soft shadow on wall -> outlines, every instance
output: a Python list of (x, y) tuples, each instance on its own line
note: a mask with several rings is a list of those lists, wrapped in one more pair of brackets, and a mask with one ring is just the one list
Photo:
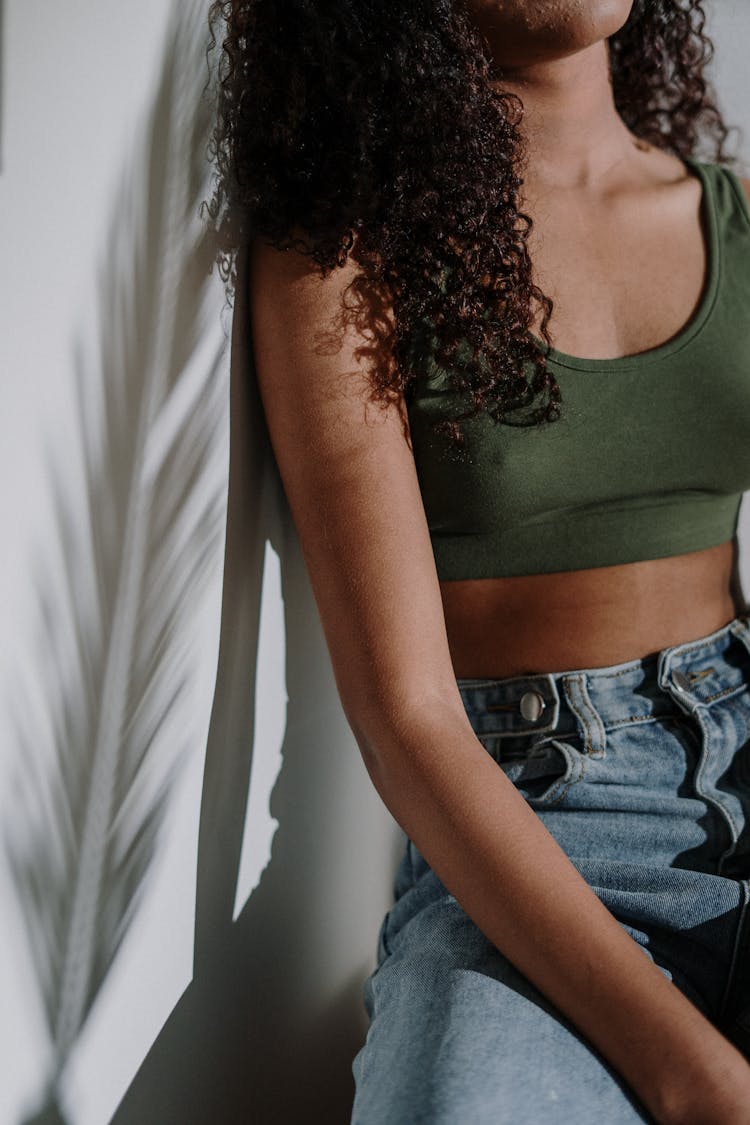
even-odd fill
[[(372, 787), (339, 703), (325, 642), (294, 529), (272, 455), (253, 378), (242, 270), (236, 298), (230, 386), (222, 383), (222, 348), (204, 303), (213, 246), (195, 223), (197, 205), (205, 194), (208, 115), (203, 97), (207, 4), (184, 1), (173, 6), (170, 35), (149, 127), (115, 202), (101, 276), (100, 334), (96, 355), (75, 357), (86, 475), (75, 518), (52, 450), (49, 462), (59, 518), (57, 536), (68, 585), (67, 618), (48, 588), (44, 557), (34, 561), (41, 629), (48, 647), (38, 666), (61, 680), (50, 693), (50, 759), (38, 757), (20, 699), (14, 706), (18, 761), (13, 816), (5, 818), (4, 843), (29, 941), (49, 1031), (50, 1059), (38, 1107), (25, 1121), (57, 1123), (67, 1120), (58, 1085), (134, 918), (156, 857), (182, 759), (191, 754), (179, 722), (188, 683), (180, 631), (208, 580), (220, 541), (227, 468), (221, 410), (230, 396), (230, 464), (219, 658), (205, 763), (202, 804), (193, 825), (198, 836), (194, 976), (153, 1043), (142, 1043), (142, 1063), (111, 1120), (119, 1124), (186, 1125), (315, 1121), (347, 1125), (353, 1092), (351, 1061), (366, 1031), (360, 987), (374, 963), (376, 936), (403, 837)], [(252, 759), (264, 749), (254, 745), (254, 708), (263, 566), (267, 539), (281, 560), (288, 702), (282, 766), (269, 807), (279, 824), (261, 881), (233, 920)], [(97, 1073), (77, 1076), (96, 1085)]]
[[(404, 837), (372, 787), (339, 704), (327, 649), (297, 538), (272, 455), (252, 369), (243, 259), (240, 263), (234, 320), (231, 375), (230, 481), (219, 665), (205, 768), (199, 849), (194, 979), (176, 1007), (111, 1123), (248, 1123), (349, 1122), (354, 1089), (350, 1063), (367, 1031), (360, 988), (373, 963), (377, 927), (390, 899), (392, 877)], [(288, 704), (282, 768), (273, 791), (270, 812), (280, 821), (261, 881), (233, 923), (232, 918), (250, 765), (264, 543), (268, 537), (280, 559), (283, 590)]]
[[(111, 1125), (141, 1122), (293, 1125), (301, 1121), (348, 1125), (352, 1092), (350, 1062), (366, 1030), (359, 989), (374, 952), (372, 938), (390, 898), (390, 880), (402, 839), (373, 793), (338, 703), (328, 656), (301, 555), (270, 450), (252, 372), (251, 343), (245, 316), (244, 272), (241, 267), (235, 309), (231, 386), (230, 484), (220, 656), (205, 771), (199, 852), (195, 975), (120, 1106)], [(282, 766), (269, 809), (279, 821), (268, 868), (234, 923), (232, 917), (253, 736), (253, 713), (262, 574), (266, 538), (272, 543), (281, 563), (289, 700)]]
[[(54, 1079), (62, 1070), (117, 955), (157, 849), (159, 829), (168, 815), (174, 764), (188, 748), (180, 741), (179, 650), (160, 644), (191, 610), (216, 550), (225, 480), (219, 471), (220, 402), (208, 393), (212, 386), (228, 391), (200, 302), (212, 248), (204, 241), (187, 243), (188, 216), (203, 193), (206, 125), (199, 98), (207, 4), (177, 2), (163, 75), (141, 161), (127, 170), (122, 198), (118, 199), (103, 272), (98, 390), (110, 411), (90, 450), (89, 537), (112, 519), (97, 545), (95, 582), (81, 566), (82, 526), (65, 521), (66, 502), (59, 490), (60, 544), (67, 557), (73, 619), (54, 625), (58, 604), (49, 598), (44, 557), (37, 561), (45, 656), (38, 669), (65, 668), (55, 723), (54, 770), (36, 755), (42, 741), (19, 705), (17, 760), (24, 763), (5, 833), (49, 1025), (56, 1072), (38, 1122), (61, 1122)], [(199, 838), (193, 977), (153, 1043), (142, 1043), (142, 1062), (112, 1119), (114, 1125), (217, 1125), (314, 1122), (347, 1125), (352, 1092), (350, 1063), (366, 1029), (359, 988), (374, 959), (376, 929), (390, 898), (390, 880), (402, 839), (374, 792), (341, 711), (317, 612), (267, 439), (254, 383), (240, 274), (231, 375), (230, 466), (220, 650), (204, 773), (203, 801), (193, 824)], [(259, 622), (266, 540), (272, 543), (281, 564), (288, 703), (282, 765), (269, 810), (279, 820), (269, 864), (235, 921), (233, 915), (252, 761), (265, 753), (253, 736)], [(134, 720), (101, 740), (102, 676), (109, 667), (107, 697)], [(89, 638), (91, 590), (104, 591), (97, 637)], [(65, 822), (73, 813), (60, 867), (50, 829)], [(123, 517), (130, 489), (147, 537)], [(169, 605), (163, 631), (147, 640), (147, 629)], [(137, 628), (127, 639), (128, 607)], [(167, 565), (166, 543), (180, 546)], [(80, 360), (81, 386), (91, 372)], [(138, 424), (150, 441), (136, 441)]]
[(41, 705), (27, 696), (23, 680), (2, 685), (12, 755), (2, 817), (3, 857), (12, 879), (31, 968), (29, 1006), (41, 1014), (46, 1042), (40, 1043), (36, 1108), (26, 1107), (25, 1121), (76, 1120), (76, 1082), (96, 1088), (99, 1074), (79, 1071), (77, 1050), (120, 960), (156, 865), (177, 782), (193, 751), (191, 616), (203, 602), (220, 556), (226, 482), (226, 411), (221, 378), (226, 342), (214, 316), (213, 242), (198, 218), (206, 181), (205, 137), (211, 113), (200, 97), (204, 42), (202, 4), (194, 0), (175, 11), (152, 110), (115, 193), (97, 270), (95, 309), (84, 310), (94, 332), (77, 325), (71, 358), (76, 434), (55, 428), (43, 446), (55, 523), (41, 527), (28, 564), (37, 612), (32, 639), (35, 683), (43, 686)]

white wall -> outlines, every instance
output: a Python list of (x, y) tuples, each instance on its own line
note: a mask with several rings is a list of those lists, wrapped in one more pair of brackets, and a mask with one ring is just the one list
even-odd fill
[[(89, 911), (81, 901), (72, 945), (52, 911), (53, 893), (30, 917), (39, 944), (32, 950), (5, 850), (0, 848), (0, 1058), (0, 1123), (17, 1123), (35, 1107), (54, 1060), (48, 1022), (63, 1011), (70, 1030), (58, 1027), (62, 1072), (57, 1098), (74, 1125), (252, 1120), (311, 1120), (346, 1121), (349, 1059), (365, 1031), (358, 990), (371, 965), (400, 835), (374, 792), (340, 709), (306, 574), (250, 400), (232, 399), (244, 411), (234, 540), (227, 544), (229, 581), (222, 611), (230, 375), (220, 280), (202, 276), (204, 260), (191, 210), (199, 161), (174, 145), (198, 103), (195, 45), (208, 4), (162, 0), (70, 0), (64, 5), (6, 0), (3, 49), (2, 168), (0, 175), (1, 312), (0, 519), (5, 529), (0, 574), (1, 793), (8, 835), (26, 875), (44, 873), (63, 900), (80, 885), (81, 844), (66, 831), (66, 811), (93, 777), (106, 789), (111, 831), (129, 860), (104, 862), (100, 895)], [(745, 56), (750, 28), (748, 5), (724, 0), (709, 7), (717, 48), (716, 80), (728, 118), (747, 130), (741, 151), (750, 170), (750, 104)], [(176, 696), (164, 727), (151, 730), (148, 683)], [(149, 633), (162, 611), (176, 624), (162, 652)], [(135, 902), (132, 921), (118, 949), (110, 927)], [(741, 533), (744, 589), (750, 589), (747, 505)], [(128, 568), (132, 589), (117, 566), (128, 510)], [(102, 979), (93, 994), (77, 986), (81, 964)], [(180, 66), (170, 80), (164, 61), (177, 32)], [(216, 679), (221, 613), (229, 646)], [(84, 852), (94, 863), (98, 828), (91, 820)], [(190, 469), (192, 493), (180, 498), (176, 484)], [(97, 970), (97, 950), (113, 954), (108, 971)], [(136, 431), (133, 408), (145, 409), (146, 430)], [(53, 984), (62, 972), (68, 991), (62, 999)], [(126, 609), (109, 620), (107, 603)], [(76, 404), (78, 378), (87, 409)], [(39, 589), (50, 602), (40, 617)], [(178, 512), (169, 536), (159, 531)], [(104, 403), (118, 408), (107, 422)]]
[[(216, 680), (221, 602), (229, 431), (229, 359), (221, 282), (207, 277), (193, 207), (200, 194), (201, 149), (186, 150), (202, 84), (206, 4), (188, 0), (127, 5), (78, 1), (64, 6), (12, 3), (5, 14), (2, 174), (0, 178), (3, 405), (0, 442), (4, 536), (1, 582), (0, 684), (3, 694), (1, 782), (8, 852), (0, 851), (0, 898), (3, 924), (0, 1121), (16, 1122), (39, 1105), (46, 1080), (59, 1067), (58, 1108), (71, 1122), (232, 1120), (245, 1100), (260, 1120), (266, 1103), (328, 1107), (332, 1121), (349, 1101), (349, 1062), (365, 1031), (359, 989), (372, 964), (376, 931), (389, 894), (395, 825), (372, 789), (340, 708), (304, 569), (278, 494), (255, 478), (238, 570), (245, 585), (237, 634), (245, 648), (220, 682), (242, 681), (225, 717)], [(273, 873), (247, 910), (275, 835)], [(279, 1089), (280, 1070), (294, 1050), (304, 1065)], [(72, 939), (55, 910), (76, 900)], [(205, 749), (216, 687), (216, 722), (228, 724)], [(172, 633), (152, 632), (163, 611)], [(115, 924), (131, 919), (120, 945)], [(161, 726), (154, 719), (174, 695)], [(210, 807), (217, 778), (221, 802)]]

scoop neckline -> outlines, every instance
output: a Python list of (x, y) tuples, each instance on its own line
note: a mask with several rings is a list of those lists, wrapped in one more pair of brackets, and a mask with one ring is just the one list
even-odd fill
[(655, 347), (625, 356), (605, 358), (596, 358), (576, 356), (553, 347), (547, 351), (543, 340), (527, 330), (528, 335), (542, 350), (547, 360), (562, 367), (584, 370), (614, 371), (643, 366), (664, 358), (678, 351), (694, 338), (702, 329), (708, 318), (716, 298), (721, 270), (721, 248), (712, 183), (704, 163), (692, 157), (682, 157), (682, 162), (696, 173), (702, 185), (700, 210), (704, 219), (703, 228), (707, 234), (706, 245), (706, 271), (703, 293), (695, 313), (675, 336)]

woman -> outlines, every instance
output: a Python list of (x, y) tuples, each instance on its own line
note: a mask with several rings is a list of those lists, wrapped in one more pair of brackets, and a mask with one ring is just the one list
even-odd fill
[[(735, 530), (741, 493), (750, 486), (750, 214), (746, 183), (727, 167), (725, 126), (703, 77), (710, 51), (700, 3), (683, 0), (402, 0), (396, 13), (362, 0), (239, 2), (213, 5), (212, 19), (227, 18), (216, 147), (226, 279), (236, 246), (248, 244), (255, 364), (268, 428), (310, 575), (344, 708), (375, 788), (409, 837), (364, 996), (372, 1025), (354, 1064), (353, 1125), (647, 1121), (739, 1125), (750, 1122), (750, 1067), (742, 1050), (742, 1012), (749, 1007), (750, 783), (750, 626), (737, 579)], [(693, 156), (700, 138), (712, 147), (713, 162)]]

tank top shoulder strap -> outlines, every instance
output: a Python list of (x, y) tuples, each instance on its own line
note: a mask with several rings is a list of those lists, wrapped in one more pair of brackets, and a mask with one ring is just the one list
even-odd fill
[(750, 238), (750, 203), (737, 173), (729, 166), (713, 162), (703, 162), (690, 158), (687, 162), (694, 165), (699, 164), (703, 170), (712, 196), (712, 203), (719, 230), (723, 237), (741, 235)]

